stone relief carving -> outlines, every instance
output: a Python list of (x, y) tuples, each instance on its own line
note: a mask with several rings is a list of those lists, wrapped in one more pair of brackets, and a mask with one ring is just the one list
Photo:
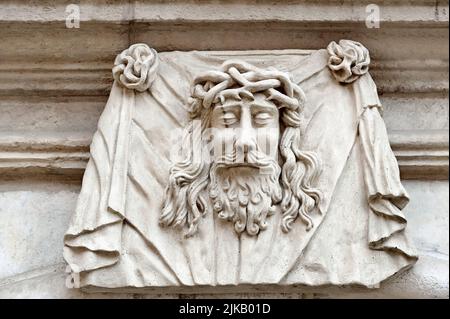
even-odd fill
[[(282, 72), (272, 68), (261, 69), (240, 60), (226, 60), (220, 70), (210, 70), (194, 78), (193, 95), (190, 112), (193, 123), (197, 120), (200, 131), (198, 144), (189, 145), (186, 157), (171, 167), (166, 201), (161, 216), (162, 225), (183, 225), (187, 223), (189, 227), (188, 236), (195, 234), (202, 215), (215, 211), (221, 219), (233, 221), (236, 232), (241, 234), (245, 229), (248, 235), (256, 235), (267, 226), (267, 216), (275, 213), (276, 205), (280, 205), (283, 218), (281, 226), (284, 231), (290, 231), (291, 223), (299, 216), (306, 224), (308, 230), (314, 226), (309, 214), (317, 205), (320, 199), (320, 191), (313, 188), (311, 183), (320, 171), (320, 161), (313, 152), (308, 152), (300, 150), (300, 138), (301, 112), (305, 99), (303, 91), (293, 82), (288, 73)], [(198, 156), (196, 160), (191, 151), (204, 149)], [(188, 139), (194, 135), (192, 127), (187, 133)], [(281, 168), (278, 161), (278, 149), (283, 163)], [(208, 189), (209, 199), (203, 196), (204, 189)], [(285, 127), (281, 135), (280, 123)], [(208, 158), (211, 153), (213, 158)]]
[(91, 158), (86, 169), (77, 208), (65, 237), (64, 256), (73, 270), (80, 273), (81, 287), (119, 288), (259, 285), (359, 285), (376, 288), (380, 282), (412, 266), (418, 258), (406, 235), (406, 219), (402, 212), (408, 201), (408, 195), (401, 184), (397, 162), (390, 148), (375, 85), (368, 71), (370, 60), (368, 50), (359, 43), (348, 40), (330, 43), (327, 50), (291, 50), (216, 52), (156, 52), (144, 44), (134, 44), (117, 57), (113, 71), (115, 81), (91, 145)]

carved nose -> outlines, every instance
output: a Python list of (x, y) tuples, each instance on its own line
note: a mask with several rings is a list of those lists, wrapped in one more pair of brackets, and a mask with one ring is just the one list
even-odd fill
[(256, 150), (256, 133), (252, 125), (252, 120), (249, 108), (243, 108), (242, 111), (241, 118), (240, 127), (237, 132), (237, 137), (236, 146), (238, 155), (242, 161), (247, 162), (247, 155), (251, 152)]
[(252, 133), (251, 134), (248, 130), (244, 130), (240, 135), (236, 143), (237, 151), (241, 153), (242, 154), (247, 154), (250, 152), (254, 151), (256, 148), (256, 144), (255, 139)]

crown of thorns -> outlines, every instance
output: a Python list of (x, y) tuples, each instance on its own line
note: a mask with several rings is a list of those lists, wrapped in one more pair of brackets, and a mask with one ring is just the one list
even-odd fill
[(272, 68), (262, 69), (245, 62), (236, 60), (228, 60), (221, 65), (221, 70), (211, 70), (201, 74), (194, 79), (192, 94), (194, 101), (192, 105), (192, 113), (196, 115), (200, 112), (202, 107), (206, 109), (212, 105), (219, 102), (224, 103), (225, 100), (229, 98), (240, 100), (244, 97), (253, 98), (253, 93), (262, 92), (267, 93), (267, 99), (275, 101), (279, 103), (281, 107), (285, 107), (292, 111), (300, 112), (305, 100), (305, 95), (299, 86), (293, 82), (289, 74)]

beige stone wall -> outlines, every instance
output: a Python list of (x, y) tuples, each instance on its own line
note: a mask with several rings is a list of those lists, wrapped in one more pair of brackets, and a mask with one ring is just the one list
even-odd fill
[[(412, 270), (387, 282), (378, 290), (351, 288), (300, 288), (287, 291), (268, 291), (265, 297), (448, 297), (449, 265), (448, 131), (449, 127), (448, 84), (448, 1), (281, 1), (274, 5), (272, 1), (153, 1), (107, 1), (103, 0), (67, 1), (9, 1), (0, 5), (0, 297), (75, 297), (86, 298), (100, 296), (67, 289), (65, 285), (65, 266), (62, 256), (62, 238), (74, 209), (83, 171), (89, 155), (89, 143), (107, 98), (112, 81), (111, 69), (115, 55), (135, 42), (146, 42), (158, 51), (177, 50), (283, 49), (290, 48), (314, 49), (325, 48), (330, 41), (346, 38), (361, 42), (370, 50), (372, 59), (371, 72), (378, 86), (392, 147), (398, 159), (404, 184), (411, 196), (411, 202), (406, 210), (410, 232), (419, 250), (420, 260)], [(77, 3), (81, 10), (80, 28), (67, 29), (65, 8), (70, 3)], [(372, 3), (378, 4), (381, 11), (380, 28), (366, 28), (366, 6)], [(221, 296), (262, 296), (262, 293), (214, 291)], [(104, 294), (103, 297), (137, 297), (123, 294)], [(209, 291), (197, 297), (211, 296)], [(154, 297), (162, 294), (149, 294), (144, 297)]]

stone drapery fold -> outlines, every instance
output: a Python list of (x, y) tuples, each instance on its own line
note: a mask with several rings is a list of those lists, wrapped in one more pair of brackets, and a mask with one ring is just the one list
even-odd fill
[(120, 87), (115, 81), (105, 108), (99, 120), (97, 131), (94, 135), (90, 148), (91, 155), (83, 178), (82, 189), (78, 199), (76, 210), (65, 236), (64, 257), (74, 271), (79, 272), (87, 271), (112, 265), (118, 261), (121, 250), (121, 238), (122, 224), (125, 218), (125, 203), (128, 162), (129, 130), (135, 102), (135, 91)]
[(397, 161), (390, 147), (387, 132), (379, 111), (381, 107), (373, 106), (369, 106), (365, 108), (360, 120), (358, 134), (359, 132), (363, 153), (363, 169), (368, 201), (371, 212), (369, 215), (369, 225), (368, 242), (370, 249), (390, 251), (394, 250), (401, 253), (415, 261), (418, 257), (416, 252), (412, 245), (404, 234), (407, 223), (406, 218), (402, 210), (408, 204), (409, 200), (408, 194), (401, 183), (399, 170)]

